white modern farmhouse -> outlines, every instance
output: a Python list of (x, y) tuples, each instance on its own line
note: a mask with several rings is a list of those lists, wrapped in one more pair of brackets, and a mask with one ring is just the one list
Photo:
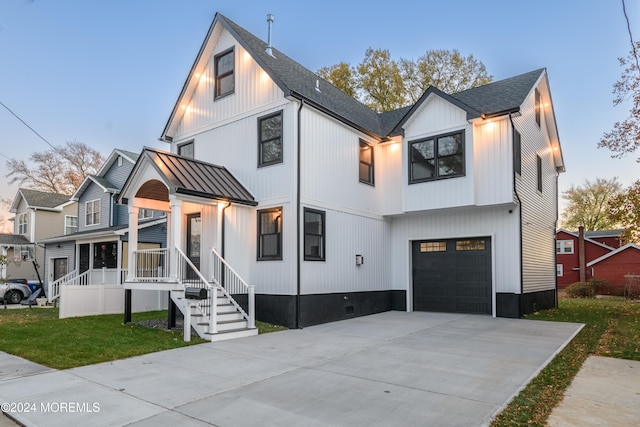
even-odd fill
[[(167, 151), (144, 149), (121, 192), (120, 202), (128, 205), (130, 218), (137, 218), (141, 208), (168, 212), (168, 249), (139, 251), (135, 245), (137, 221), (129, 221), (129, 273), (126, 289), (161, 289), (170, 291), (177, 306), (198, 316), (204, 335), (251, 328), (255, 306), (255, 318), (295, 328), (389, 310), (462, 312), (514, 317), (556, 305), (555, 233), (557, 214), (557, 177), (564, 167), (546, 70), (541, 69), (451, 95), (431, 86), (415, 105), (383, 114), (374, 112), (225, 17), (217, 13), (160, 138), (167, 143)], [(203, 288), (208, 304), (183, 298), (188, 287)], [(239, 324), (221, 317), (223, 310), (243, 319)]]

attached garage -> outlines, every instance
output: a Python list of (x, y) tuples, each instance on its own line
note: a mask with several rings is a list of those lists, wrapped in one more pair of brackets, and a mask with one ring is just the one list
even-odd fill
[(413, 311), (431, 311), (482, 314), (492, 314), (492, 284), (491, 237), (474, 238), (470, 238), (412, 241), (413, 305)]

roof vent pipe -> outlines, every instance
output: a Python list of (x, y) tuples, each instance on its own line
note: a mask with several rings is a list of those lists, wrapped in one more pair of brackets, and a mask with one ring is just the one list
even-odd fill
[(271, 56), (273, 57), (274, 56), (272, 52), (272, 24), (274, 20), (274, 16), (271, 14), (267, 14), (268, 30), (268, 44), (266, 49), (266, 53)]

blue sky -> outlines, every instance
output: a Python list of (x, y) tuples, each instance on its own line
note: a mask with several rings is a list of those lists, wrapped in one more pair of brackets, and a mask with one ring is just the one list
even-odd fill
[[(534, 2), (492, 1), (380, 1), (354, 2), (327, 0), (322, 2), (237, 0), (224, 2), (211, 0), (1, 0), (0, 5), (0, 99), (55, 146), (75, 139), (89, 144), (107, 155), (116, 147), (138, 152), (143, 146), (169, 148), (157, 141), (216, 11), (220, 12), (264, 40), (267, 36), (266, 13), (274, 14), (273, 45), (311, 70), (343, 61), (357, 64), (368, 47), (389, 49), (394, 58), (416, 58), (429, 49), (457, 49), (465, 55), (472, 54), (484, 63), (495, 81), (543, 67), (547, 69), (567, 172), (560, 176), (560, 191), (588, 179), (617, 177), (626, 187), (640, 177), (635, 159), (640, 153), (623, 160), (611, 159), (608, 151), (595, 147), (601, 135), (629, 113), (629, 105), (613, 107), (612, 84), (618, 79), (621, 71), (616, 58), (628, 55), (630, 44), (620, 0), (539, 0)], [(27, 159), (32, 152), (47, 150), (48, 146), (0, 106), (0, 197), (14, 197), (18, 185), (6, 185), (6, 157)], [(627, 8), (636, 41), (640, 36), (640, 1), (627, 0)]]

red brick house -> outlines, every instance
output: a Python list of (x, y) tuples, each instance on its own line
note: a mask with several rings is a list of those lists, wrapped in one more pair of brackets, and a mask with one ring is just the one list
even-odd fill
[(619, 295), (624, 294), (625, 280), (625, 275), (640, 275), (640, 246), (630, 243), (606, 254), (587, 263), (587, 271), (590, 277), (605, 281), (609, 284), (608, 293)]
[[(571, 232), (563, 229), (559, 229), (556, 234), (556, 257), (557, 279), (558, 288), (562, 289), (571, 284), (580, 281), (579, 268), (579, 234), (575, 232)], [(597, 259), (613, 251), (620, 246), (616, 241), (622, 235), (622, 230), (605, 230), (607, 231), (589, 232), (585, 232), (585, 264)], [(587, 280), (592, 277), (587, 269)], [(608, 242), (617, 246), (611, 246), (604, 242)]]

